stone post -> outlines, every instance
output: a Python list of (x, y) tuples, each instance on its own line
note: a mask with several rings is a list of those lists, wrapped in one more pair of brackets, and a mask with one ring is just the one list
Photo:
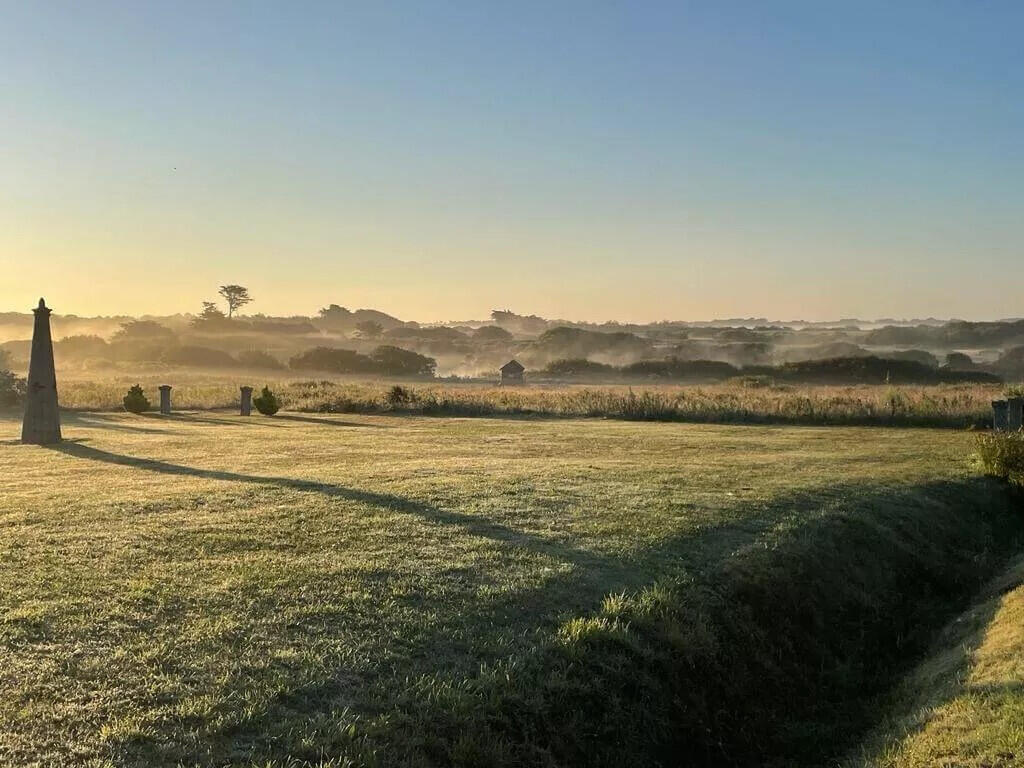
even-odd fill
[(243, 386), (241, 389), (241, 402), (240, 415), (245, 416), (250, 416), (252, 407), (252, 396), (253, 388), (250, 386)]
[(1021, 430), (1024, 425), (1024, 397), (1012, 397), (1007, 400), (1008, 410), (1007, 429), (1011, 431)]
[(38, 307), (34, 309), (34, 326), (27, 386), (26, 406), (23, 421), (22, 442), (28, 444), (46, 445), (60, 442), (62, 440), (50, 325), (50, 310), (40, 298)]
[(160, 399), (160, 413), (164, 415), (169, 415), (171, 412), (171, 393), (172, 387), (169, 385), (159, 385)]
[(1005, 431), (1008, 427), (1008, 419), (1009, 413), (1008, 402), (1005, 400), (999, 400), (997, 401), (992, 401), (993, 415), (993, 429), (996, 431)]

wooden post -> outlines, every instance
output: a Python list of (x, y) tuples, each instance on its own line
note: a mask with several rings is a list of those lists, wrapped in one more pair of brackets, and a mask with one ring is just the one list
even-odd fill
[(993, 415), (993, 429), (996, 431), (1003, 431), (1007, 430), (1009, 421), (1009, 403), (1005, 400), (992, 401)]
[(26, 406), (23, 420), (22, 443), (42, 445), (58, 443), (62, 440), (50, 325), (50, 310), (40, 298), (38, 307), (33, 310), (35, 316), (27, 388)]
[(250, 416), (252, 407), (252, 394), (253, 388), (250, 386), (241, 386), (241, 402), (240, 415), (245, 416)]
[(1008, 411), (1007, 420), (1007, 429), (1011, 431), (1021, 430), (1024, 425), (1024, 397), (1012, 397), (1007, 400)]
[(169, 415), (171, 412), (171, 394), (172, 387), (169, 385), (159, 385), (160, 399), (160, 413), (164, 415)]

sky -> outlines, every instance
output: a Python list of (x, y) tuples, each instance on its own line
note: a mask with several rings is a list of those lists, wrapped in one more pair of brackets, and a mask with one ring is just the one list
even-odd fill
[(484, 318), (495, 308), (568, 319), (642, 321), (743, 316), (815, 319), (936, 316), (980, 319), (1024, 315), (1024, 3), (979, 0), (878, 2), (583, 1), (451, 2), (223, 2), (0, 1), (0, 311), (28, 310), (42, 296), (59, 312), (83, 315), (195, 312), (225, 282), (249, 286), (254, 314), (310, 314), (329, 303), (378, 309), (419, 321)]

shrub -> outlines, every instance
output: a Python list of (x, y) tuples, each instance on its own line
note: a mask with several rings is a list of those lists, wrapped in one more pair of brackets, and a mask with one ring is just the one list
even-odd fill
[(385, 397), (387, 404), (394, 406), (407, 404), (415, 401), (415, 393), (411, 390), (396, 384), (387, 393)]
[(27, 390), (26, 385), (26, 380), (18, 377), (10, 371), (4, 370), (0, 370), (0, 407), (5, 407), (14, 406), (20, 404), (23, 400)]
[(149, 410), (150, 404), (143, 391), (141, 385), (137, 384), (131, 387), (123, 399), (123, 404), (126, 411), (138, 414)]
[(663, 360), (645, 360), (621, 367), (622, 374), (628, 377), (659, 378), (677, 380), (713, 380), (730, 378), (739, 372), (737, 368), (725, 362), (705, 360), (681, 360), (677, 358), (670, 358)]
[(975, 366), (973, 359), (967, 354), (959, 352), (949, 352), (945, 358), (945, 367), (956, 370), (964, 370), (973, 369)]
[(854, 384), (878, 384), (883, 383), (902, 384), (964, 383), (962, 382), (1000, 383), (999, 377), (987, 372), (950, 369), (949, 366), (941, 369), (935, 369), (928, 365), (911, 360), (896, 360), (870, 356), (866, 357), (846, 357), (798, 362), (785, 364), (777, 369), (777, 376), (788, 381), (811, 383)]
[(368, 356), (357, 353), (353, 350), (327, 347), (315, 347), (292, 357), (289, 362), (290, 367), (295, 370), (303, 370), (326, 371), (337, 373), (366, 373), (373, 372), (374, 366), (373, 362)]
[(433, 376), (436, 368), (436, 361), (432, 358), (411, 351), (388, 345), (383, 345), (376, 348), (371, 357), (377, 372), (388, 375), (411, 376)]
[(269, 369), (276, 370), (283, 369), (284, 365), (275, 357), (269, 353), (261, 350), (245, 350), (237, 354), (237, 359), (240, 364), (247, 367)]
[(549, 363), (541, 373), (552, 376), (568, 377), (607, 376), (617, 374), (617, 370), (614, 366), (584, 359), (560, 359)]
[(653, 348), (650, 341), (627, 332), (612, 332), (608, 333), (561, 326), (544, 332), (536, 339), (534, 350), (550, 358), (581, 359), (600, 354), (624, 358), (640, 358), (648, 354)]
[(154, 321), (144, 320), (136, 320), (123, 323), (118, 331), (113, 335), (112, 340), (116, 342), (139, 341), (154, 341), (173, 342), (175, 335), (172, 330)]
[(505, 329), (498, 326), (482, 326), (474, 331), (473, 336), (474, 340), (480, 342), (507, 342), (513, 340), (513, 335)]
[(260, 413), (267, 416), (271, 416), (277, 413), (280, 408), (280, 402), (276, 395), (270, 390), (268, 386), (264, 386), (260, 395), (253, 399), (253, 403)]
[(980, 433), (975, 437), (978, 454), (985, 474), (1019, 483), (1024, 482), (1024, 432), (996, 432)]

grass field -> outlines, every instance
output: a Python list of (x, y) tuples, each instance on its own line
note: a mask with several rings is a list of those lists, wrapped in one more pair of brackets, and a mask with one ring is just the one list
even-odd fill
[(65, 443), (52, 449), (19, 445), (16, 413), (0, 422), (0, 762), (9, 765), (608, 765), (665, 763), (685, 747), (696, 764), (821, 764), (849, 749), (870, 727), (875, 697), (1016, 548), (1024, 523), (1001, 485), (979, 478), (969, 463), (970, 434), (944, 430), (697, 425), (583, 420), (469, 419), (284, 413), (270, 419), (207, 411), (167, 417), (101, 413), (65, 414)]
[(879, 729), (869, 748), (851, 762), (850, 768), (931, 768), (954, 765), (963, 768), (1007, 768), (1024, 765), (1024, 558), (1019, 558), (983, 591), (974, 605), (946, 628), (925, 661), (909, 676), (899, 690), (895, 710), (898, 715)]
[[(739, 382), (703, 385), (642, 384), (631, 387), (624, 385), (580, 385), (547, 383), (518, 387), (497, 387), (488, 383), (411, 380), (380, 381), (348, 377), (297, 377), (294, 373), (245, 371), (207, 373), (184, 369), (112, 375), (84, 372), (60, 374), (61, 404), (67, 408), (90, 410), (122, 410), (122, 399), (129, 386), (141, 382), (152, 403), (158, 403), (158, 385), (172, 383), (175, 406), (186, 409), (228, 408), (237, 405), (240, 384), (272, 386), (288, 409), (310, 412), (357, 413), (406, 413), (446, 416), (500, 416), (597, 417), (706, 423), (749, 423), (920, 426), (960, 428), (992, 420), (990, 401), (1002, 395), (1002, 385), (965, 384), (922, 386), (855, 385), (841, 386), (752, 385)], [(388, 394), (396, 383), (405, 390), (405, 397), (397, 401)]]

